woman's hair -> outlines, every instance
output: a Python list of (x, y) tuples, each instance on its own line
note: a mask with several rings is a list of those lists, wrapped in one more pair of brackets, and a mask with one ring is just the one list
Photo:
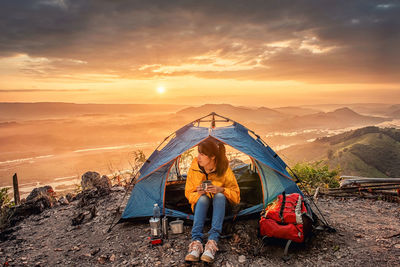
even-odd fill
[(226, 155), (226, 151), (225, 147), (223, 143), (218, 141), (215, 139), (210, 137), (205, 140), (198, 145), (198, 149), (199, 153), (202, 153), (211, 158), (211, 157), (215, 156), (216, 166), (216, 172), (218, 176), (219, 176), (223, 175), (226, 171), (229, 165), (229, 162)]

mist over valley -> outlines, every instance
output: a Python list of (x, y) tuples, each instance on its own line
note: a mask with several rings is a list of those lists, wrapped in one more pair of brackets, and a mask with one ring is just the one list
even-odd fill
[(240, 123), (259, 134), (274, 150), (278, 151), (285, 161), (298, 157), (287, 152), (290, 147), (301, 145), (316, 147), (314, 140), (322, 137), (331, 136), (366, 126), (378, 125), (387, 125), (399, 128), (400, 122), (393, 115), (400, 110), (400, 105), (376, 104), (364, 104), (335, 105), (329, 106), (332, 110), (319, 109), (319, 106), (297, 106), (275, 108), (234, 106), (227, 104), (209, 104), (196, 107), (188, 107), (176, 105), (125, 105), (50, 103), (0, 103), (0, 144), (2, 148), (0, 152), (0, 186), (11, 186), (13, 174), (17, 172), (23, 193), (40, 184), (52, 184), (57, 189), (73, 188), (82, 174), (92, 169), (105, 174), (132, 169), (133, 151), (143, 150), (147, 158), (164, 138), (188, 123), (212, 112), (222, 115)]

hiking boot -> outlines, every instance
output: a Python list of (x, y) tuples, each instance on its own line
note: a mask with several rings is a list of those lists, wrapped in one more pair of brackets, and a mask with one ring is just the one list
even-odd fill
[(189, 250), (188, 253), (185, 258), (185, 261), (190, 261), (194, 262), (195, 261), (199, 261), (200, 255), (203, 251), (203, 246), (201, 242), (197, 240), (193, 241), (192, 241), (189, 246)]
[(205, 250), (201, 257), (201, 260), (208, 263), (212, 263), (214, 261), (215, 255), (218, 250), (217, 244), (215, 240), (208, 240), (208, 241), (205, 246)]

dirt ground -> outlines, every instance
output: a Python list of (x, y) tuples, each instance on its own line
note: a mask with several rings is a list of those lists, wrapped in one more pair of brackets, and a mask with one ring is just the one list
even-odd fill
[[(114, 188), (110, 195), (95, 200), (96, 209), (95, 216), (91, 218), (88, 206), (79, 207), (79, 201), (74, 201), (67, 205), (59, 205), (40, 214), (30, 216), (12, 228), (7, 240), (0, 243), (0, 264), (7, 266), (191, 266), (183, 260), (190, 240), (190, 225), (184, 225), (184, 234), (170, 235), (161, 246), (150, 246), (148, 237), (150, 233), (148, 223), (118, 223), (109, 234), (107, 231), (124, 193), (121, 188)], [(334, 233), (320, 232), (304, 245), (292, 245), (289, 249), (290, 259), (286, 261), (282, 259), (284, 243), (266, 241), (265, 245), (258, 236), (258, 223), (256, 219), (239, 221), (235, 224), (233, 236), (219, 242), (219, 249), (214, 266), (361, 266), (400, 266), (400, 204), (381, 201), (354, 198), (350, 199), (325, 198), (318, 199), (318, 205), (327, 220), (338, 231)], [(73, 226), (70, 220), (83, 211), (85, 215), (82, 224)], [(192, 266), (203, 266), (203, 263), (197, 263)]]

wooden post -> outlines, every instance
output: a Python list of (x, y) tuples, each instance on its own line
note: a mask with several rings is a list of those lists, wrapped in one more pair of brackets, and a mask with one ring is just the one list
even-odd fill
[(20, 195), (19, 193), (18, 180), (16, 172), (13, 176), (13, 183), (14, 197), (14, 201), (15, 205), (19, 205), (20, 203)]

